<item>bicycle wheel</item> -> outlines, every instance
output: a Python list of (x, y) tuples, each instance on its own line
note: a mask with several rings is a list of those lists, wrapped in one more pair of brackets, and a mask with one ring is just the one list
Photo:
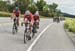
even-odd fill
[(31, 32), (29, 31), (26, 36), (27, 38), (27, 40), (31, 40)]
[(28, 42), (27, 41), (27, 40), (31, 40), (31, 38), (29, 34), (29, 32), (24, 32), (24, 43)]
[(28, 31), (27, 33), (27, 28), (25, 28), (24, 33), (24, 42), (25, 44), (28, 38), (27, 37)]
[(15, 24), (13, 24), (12, 33), (15, 34)]
[(26, 43), (26, 34), (24, 30), (24, 43)]
[(18, 28), (16, 20), (14, 20), (13, 27), (12, 33), (15, 34), (18, 30)]
[(37, 32), (36, 29), (36, 25), (34, 23), (32, 31), (32, 39), (34, 37), (36, 32)]
[(18, 32), (18, 28), (17, 24), (15, 24), (15, 28), (16, 34)]

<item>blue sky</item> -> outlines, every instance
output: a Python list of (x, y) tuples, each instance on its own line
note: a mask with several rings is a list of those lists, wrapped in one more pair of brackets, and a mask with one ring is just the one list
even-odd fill
[[(45, 0), (48, 4), (52, 4), (54, 2), (58, 4), (58, 9), (59, 9), (63, 12), (64, 12), (75, 15), (75, 0)], [(33, 0), (35, 1), (37, 0)]]

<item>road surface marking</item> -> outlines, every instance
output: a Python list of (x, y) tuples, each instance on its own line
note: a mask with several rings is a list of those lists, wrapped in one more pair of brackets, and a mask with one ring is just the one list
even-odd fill
[(27, 50), (27, 51), (31, 51), (33, 47), (41, 36), (42, 34), (43, 36), (43, 33), (54, 23), (52, 23), (48, 25), (37, 37), (29, 47)]

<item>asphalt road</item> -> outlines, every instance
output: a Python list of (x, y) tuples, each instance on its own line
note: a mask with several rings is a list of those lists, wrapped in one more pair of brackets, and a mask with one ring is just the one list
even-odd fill
[(21, 27), (20, 25), (18, 33), (14, 35), (12, 33), (12, 23), (13, 23), (10, 18), (0, 18), (0, 51), (27, 51), (30, 47), (31, 44), (34, 43), (34, 39), (35, 41), (37, 36), (38, 37), (41, 32), (50, 24), (51, 24), (53, 25), (49, 26), (47, 30), (44, 31), (46, 32), (43, 32), (41, 36), (37, 41), (32, 48), (32, 51), (75, 51), (74, 49), (75, 49), (73, 45), (73, 44), (69, 38), (66, 34), (63, 28), (63, 22), (56, 24), (58, 23), (54, 23), (53, 24), (52, 19), (41, 19), (40, 24), (40, 29), (39, 29), (37, 34), (35, 36), (31, 41), (27, 42), (27, 44), (24, 44), (23, 39), (23, 37), (24, 33), (23, 35), (24, 27)]
[(48, 28), (46, 32), (45, 31), (42, 37), (41, 35), (41, 37), (34, 47), (33, 47), (32, 51), (75, 51), (75, 48), (69, 37), (67, 36), (64, 30), (63, 23), (64, 22), (59, 23), (57, 23), (59, 24), (55, 23), (50, 27)]

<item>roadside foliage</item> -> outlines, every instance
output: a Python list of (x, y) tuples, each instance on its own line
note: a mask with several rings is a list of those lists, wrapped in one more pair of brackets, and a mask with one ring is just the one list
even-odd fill
[(75, 19), (67, 19), (65, 22), (65, 25), (64, 26), (66, 30), (67, 28), (70, 32), (74, 32), (75, 34)]
[[(30, 10), (33, 14), (38, 10), (39, 11), (41, 16), (50, 17), (54, 17), (54, 16), (57, 12), (57, 10), (58, 4), (54, 3), (50, 4), (47, 4), (45, 0), (37, 0), (37, 2), (35, 2), (32, 0), (12, 0), (15, 2), (11, 4), (12, 3), (8, 0), (6, 1), (2, 1), (2, 0), (0, 2), (0, 12), (5, 12), (3, 11), (7, 12), (12, 13), (14, 8), (17, 6), (20, 8), (22, 14), (24, 14), (26, 10)], [(0, 13), (0, 16), (5, 16), (3, 17), (8, 16), (10, 16), (8, 15), (10, 14), (6, 15), (2, 13), (1, 15)], [(58, 10), (59, 10), (59, 9), (58, 8)], [(59, 14), (59, 13), (58, 12), (58, 14)]]

